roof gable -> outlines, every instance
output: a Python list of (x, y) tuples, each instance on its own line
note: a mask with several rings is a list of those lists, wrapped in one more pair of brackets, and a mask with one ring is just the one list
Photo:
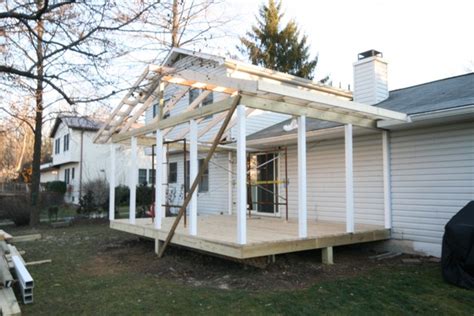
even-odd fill
[(54, 125), (51, 131), (50, 136), (52, 138), (54, 138), (57, 131), (61, 123), (64, 123), (68, 128), (72, 129), (88, 131), (98, 131), (103, 123), (97, 121), (93, 119), (88, 117), (72, 116), (58, 116), (55, 121)]

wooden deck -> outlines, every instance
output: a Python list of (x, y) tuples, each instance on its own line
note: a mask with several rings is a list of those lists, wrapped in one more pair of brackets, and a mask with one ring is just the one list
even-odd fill
[[(247, 219), (247, 244), (243, 245), (236, 244), (236, 217), (225, 215), (198, 216), (198, 235), (191, 237), (181, 221), (171, 242), (171, 243), (206, 252), (239, 259), (244, 259), (313, 249), (383, 240), (390, 238), (390, 230), (380, 226), (356, 224), (356, 232), (352, 234), (345, 232), (345, 223), (313, 221), (308, 221), (308, 238), (298, 238), (298, 224), (296, 220), (287, 221), (278, 218), (262, 217), (255, 216)], [(112, 220), (109, 226), (113, 229), (130, 233), (144, 237), (161, 240), (165, 239), (174, 220), (173, 216), (163, 219), (162, 230), (155, 229), (150, 218), (144, 218), (136, 219), (136, 224), (131, 224), (128, 219)]]

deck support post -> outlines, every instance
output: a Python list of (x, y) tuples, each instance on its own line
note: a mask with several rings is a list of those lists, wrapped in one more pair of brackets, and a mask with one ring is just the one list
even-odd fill
[[(190, 178), (193, 182), (197, 176), (198, 172), (198, 143), (197, 145), (198, 137), (198, 128), (196, 120), (190, 120), (190, 171), (189, 169)], [(192, 192), (192, 195), (189, 206), (189, 234), (193, 236), (197, 236), (197, 192)]]
[(299, 238), (307, 238), (307, 184), (306, 161), (306, 118), (303, 114), (302, 116), (298, 117), (298, 145), (297, 143), (298, 151), (298, 232)]
[(236, 209), (237, 215), (237, 244), (246, 244), (246, 217), (247, 195), (247, 182), (246, 184), (247, 176), (246, 141), (246, 127), (245, 106), (241, 105), (238, 105), (236, 110), (237, 114), (237, 171), (237, 205)]
[(138, 173), (137, 164), (137, 137), (131, 137), (131, 162), (129, 178), (130, 195), (129, 214), (129, 219), (132, 224), (135, 224), (136, 218), (136, 190)]
[(383, 162), (383, 171), (384, 193), (384, 220), (386, 229), (392, 229), (392, 216), (391, 193), (391, 185), (390, 148), (389, 131), (382, 131), (382, 140)]
[(155, 238), (155, 252), (158, 256), (161, 247), (162, 247), (164, 242), (157, 238)]
[(110, 164), (109, 185), (109, 220), (111, 221), (115, 219), (115, 201), (116, 173), (116, 146), (113, 142), (110, 146)]
[(330, 265), (334, 264), (333, 257), (333, 247), (325, 247), (327, 248), (322, 248), (322, 263), (325, 264)]
[(163, 160), (163, 156), (164, 152), (163, 147), (163, 139), (162, 130), (158, 129), (156, 132), (156, 158), (155, 181), (155, 204), (154, 208), (155, 212), (154, 217), (154, 227), (157, 229), (161, 229), (162, 224), (163, 210), (163, 206), (164, 202), (163, 197), (164, 197), (163, 190), (163, 167), (164, 169)]
[(232, 199), (233, 192), (232, 185), (232, 166), (233, 168), (232, 159), (232, 153), (230, 150), (228, 153), (228, 193), (227, 191), (228, 197), (228, 215), (232, 215), (233, 202)]
[(354, 233), (354, 200), (353, 177), (353, 131), (352, 124), (345, 124), (345, 170), (346, 204), (346, 233)]

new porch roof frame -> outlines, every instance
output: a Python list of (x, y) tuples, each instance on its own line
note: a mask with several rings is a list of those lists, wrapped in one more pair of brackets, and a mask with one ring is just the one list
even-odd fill
[[(233, 99), (238, 93), (241, 97), (240, 103), (249, 108), (257, 109), (296, 116), (304, 115), (308, 118), (312, 118), (344, 124), (377, 129), (377, 121), (391, 121), (408, 122), (409, 118), (407, 114), (368, 105), (343, 99), (335, 96), (325, 95), (314, 90), (303, 87), (297, 82), (293, 85), (281, 82), (271, 82), (261, 79), (254, 79), (250, 80), (233, 78), (224, 75), (220, 76), (205, 74), (192, 70), (178, 70), (174, 68), (151, 65), (146, 69), (155, 73), (161, 82), (165, 83), (225, 93), (230, 97), (204, 107), (197, 108), (167, 118), (156, 120), (142, 127), (131, 129), (129, 122), (124, 130), (111, 136), (112, 143), (117, 143), (126, 141), (133, 137), (142, 137), (157, 130), (173, 127), (187, 122), (192, 119), (199, 119), (214, 114), (229, 111)], [(100, 132), (108, 130), (105, 126)]]

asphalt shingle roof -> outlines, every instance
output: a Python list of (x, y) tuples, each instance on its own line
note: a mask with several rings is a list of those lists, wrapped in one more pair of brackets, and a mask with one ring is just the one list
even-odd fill
[[(389, 98), (379, 103), (374, 105), (375, 106), (408, 114), (416, 114), (441, 110), (465, 106), (470, 105), (474, 105), (474, 72), (467, 74), (448, 78), (409, 87), (390, 91)], [(290, 123), (291, 119), (276, 124), (246, 137), (250, 140), (286, 135), (297, 132), (297, 129), (286, 133), (282, 127)], [(311, 131), (339, 126), (343, 125), (341, 124), (308, 118), (306, 124), (306, 132)]]
[(72, 129), (95, 131), (100, 129), (103, 123), (88, 117), (74, 116), (57, 116), (56, 120), (52, 130), (51, 129), (50, 137), (54, 137), (55, 134), (61, 122), (62, 122)]

